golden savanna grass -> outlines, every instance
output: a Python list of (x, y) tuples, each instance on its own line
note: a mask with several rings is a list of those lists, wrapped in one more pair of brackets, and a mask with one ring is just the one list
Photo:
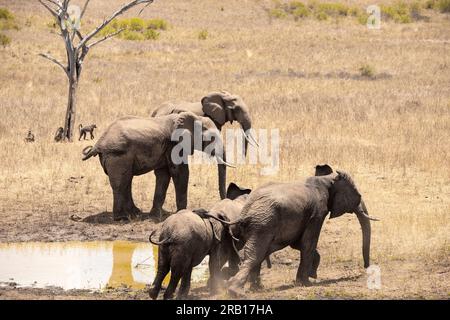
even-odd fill
[[(253, 189), (267, 181), (290, 181), (312, 175), (316, 164), (326, 163), (351, 173), (365, 199), (369, 212), (382, 220), (373, 224), (372, 262), (380, 265), (385, 281), (381, 291), (358, 290), (344, 282), (306, 289), (270, 290), (294, 279), (298, 257), (295, 251), (286, 249), (284, 254), (295, 261), (284, 273), (275, 275), (272, 269), (262, 275), (268, 289), (252, 296), (258, 298), (402, 297), (449, 298), (450, 211), (450, 17), (429, 9), (422, 13), (429, 18), (405, 24), (383, 21), (381, 30), (371, 30), (351, 18), (335, 17), (322, 21), (314, 19), (275, 19), (268, 14), (272, 1), (165, 0), (153, 3), (141, 14), (144, 19), (162, 18), (168, 22), (168, 30), (162, 30), (158, 40), (141, 41), (111, 40), (92, 49), (86, 60), (79, 90), (77, 124), (97, 123), (97, 136), (115, 119), (126, 114), (148, 116), (155, 107), (168, 100), (196, 101), (210, 91), (222, 89), (241, 95), (251, 109), (254, 128), (280, 128), (280, 170), (275, 176), (260, 175), (260, 167), (247, 164), (228, 170), (228, 180)], [(0, 6), (14, 12), (21, 29), (4, 31), (13, 41), (0, 51), (0, 241), (114, 239), (146, 240), (153, 221), (93, 226), (73, 222), (67, 218), (73, 214), (83, 217), (111, 210), (112, 198), (108, 180), (97, 159), (81, 162), (81, 149), (93, 142), (52, 143), (53, 132), (63, 123), (67, 93), (67, 82), (63, 73), (57, 66), (36, 55), (43, 51), (64, 59), (63, 43), (48, 25), (51, 19), (37, 1), (15, 0), (0, 0)], [(360, 230), (355, 216), (347, 215), (343, 218), (325, 222), (319, 245), (323, 260), (319, 271), (323, 278), (340, 276), (356, 269), (361, 275)], [(189, 207), (208, 207), (218, 200), (216, 167), (195, 165), (191, 168)], [(150, 210), (154, 187), (154, 174), (148, 174), (134, 179), (133, 190), (136, 203), (145, 211)], [(125, 0), (102, 1), (92, 1), (82, 26), (85, 33)], [(29, 128), (37, 135), (35, 144), (24, 144), (23, 139)], [(171, 186), (165, 205), (166, 209), (175, 210), (174, 192)], [(342, 2), (363, 8), (373, 1), (355, 0)], [(362, 67), (369, 67), (374, 74), (370, 77), (360, 75)], [(135, 17), (138, 11), (134, 10), (124, 17)], [(199, 40), (199, 34), (206, 31), (207, 36)]]

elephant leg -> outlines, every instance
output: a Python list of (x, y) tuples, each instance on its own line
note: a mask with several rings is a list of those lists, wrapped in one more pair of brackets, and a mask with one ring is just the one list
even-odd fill
[(219, 281), (220, 283), (221, 279), (220, 271), (223, 264), (221, 266), (220, 255), (220, 251), (218, 250), (213, 250), (210, 255), (209, 260), (209, 267), (210, 277), (208, 281), (208, 285), (211, 296), (212, 295), (216, 294), (219, 286)]
[(160, 247), (158, 255), (158, 268), (156, 276), (152, 286), (149, 291), (149, 295), (153, 300), (157, 299), (157, 297), (161, 289), (162, 283), (167, 274), (169, 273), (170, 269), (170, 260), (169, 253), (167, 249), (168, 248)]
[(320, 255), (316, 248), (313, 254), (313, 259), (312, 266), (311, 270), (309, 274), (309, 277), (316, 279), (317, 279), (317, 270), (319, 266), (320, 262)]
[(175, 187), (176, 199), (177, 211), (187, 208), (187, 197), (189, 177), (189, 169), (188, 164), (180, 164), (173, 170), (171, 174), (174, 182)]
[(168, 187), (170, 182), (170, 174), (168, 168), (161, 168), (154, 171), (156, 178), (154, 195), (152, 208), (149, 215), (155, 215), (161, 217), (163, 210), (163, 205), (165, 201), (166, 196)]
[(176, 257), (172, 257), (170, 265), (171, 273), (170, 281), (168, 286), (163, 296), (164, 300), (172, 299), (177, 286), (180, 280), (183, 276), (185, 273), (185, 268), (183, 267), (186, 263), (190, 264), (190, 261), (186, 261), (185, 257), (177, 256)]
[(178, 271), (179, 272), (177, 272), (173, 270), (172, 271), (169, 284), (163, 296), (164, 300), (168, 300), (172, 299), (177, 286), (182, 276), (182, 273)]
[(222, 275), (228, 279), (234, 276), (239, 270), (240, 259), (238, 254), (233, 250), (229, 255), (228, 260), (228, 264), (227, 273), (226, 275)]
[(324, 219), (323, 217), (317, 218), (311, 218), (309, 224), (303, 234), (301, 240), (301, 258), (300, 265), (297, 272), (296, 279), (296, 284), (300, 284), (306, 286), (311, 285), (309, 278), (310, 273), (313, 268), (313, 264), (319, 236), (320, 232)]
[(134, 177), (131, 177), (131, 180), (126, 190), (126, 210), (130, 215), (135, 216), (139, 215), (141, 212), (141, 211), (135, 204), (133, 200), (132, 193), (132, 178)]
[(178, 292), (177, 297), (178, 300), (185, 299), (186, 299), (190, 290), (191, 280), (192, 268), (193, 270), (192, 266), (190, 267), (189, 267), (188, 271), (184, 273), (182, 277), (181, 282), (180, 288)]
[(107, 162), (106, 166), (111, 187), (113, 191), (113, 217), (115, 221), (119, 220), (128, 219), (128, 214), (126, 204), (127, 204), (128, 196), (127, 192), (133, 176), (131, 172), (131, 164), (127, 165), (126, 159), (122, 158), (109, 158)]
[(269, 230), (263, 229), (265, 230), (259, 230), (258, 233), (251, 234), (245, 244), (244, 249), (245, 257), (242, 266), (235, 276), (229, 280), (229, 286), (228, 290), (231, 296), (238, 296), (243, 294), (243, 288), (252, 270), (257, 267), (261, 265), (267, 255), (273, 236)]

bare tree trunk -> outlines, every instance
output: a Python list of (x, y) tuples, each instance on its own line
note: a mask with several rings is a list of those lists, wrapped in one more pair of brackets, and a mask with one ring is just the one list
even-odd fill
[(65, 119), (64, 134), (65, 138), (70, 142), (73, 142), (73, 137), (75, 125), (76, 113), (77, 94), (78, 86), (78, 81), (74, 79), (69, 79), (69, 86), (68, 101)]

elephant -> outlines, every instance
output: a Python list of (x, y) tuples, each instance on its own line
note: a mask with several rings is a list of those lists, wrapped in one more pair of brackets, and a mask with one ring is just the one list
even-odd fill
[[(151, 214), (156, 213), (161, 214), (170, 178), (174, 179), (177, 210), (185, 209), (187, 205), (187, 195), (189, 172), (187, 161), (179, 163), (173, 161), (172, 152), (177, 145), (177, 141), (172, 141), (172, 133), (177, 129), (183, 132), (183, 143), (185, 133), (193, 136), (195, 125), (201, 123), (201, 143), (194, 143), (195, 139), (191, 139), (190, 154), (192, 154), (194, 149), (204, 151), (208, 148), (223, 145), (220, 134), (212, 121), (205, 117), (200, 117), (190, 112), (183, 112), (157, 118), (143, 118), (132, 116), (122, 117), (111, 124), (106, 130), (94, 146), (90, 146), (83, 149), (83, 161), (98, 155), (104, 171), (108, 176), (113, 193), (113, 214), (114, 220), (121, 220), (136, 216), (140, 211), (134, 203), (132, 196), (132, 180), (134, 176), (141, 175), (154, 170), (157, 178)], [(221, 194), (225, 194), (225, 185), (226, 167), (231, 165), (224, 160), (224, 154), (216, 153), (214, 148), (210, 154), (217, 159), (219, 174), (219, 190)], [(182, 151), (183, 155), (187, 157), (186, 152)]]
[(231, 295), (241, 295), (246, 281), (259, 276), (260, 265), (266, 256), (287, 246), (300, 250), (300, 263), (296, 277), (296, 284), (307, 286), (311, 284), (308, 277), (316, 275), (317, 270), (320, 260), (320, 256), (317, 250), (317, 244), (323, 222), (329, 212), (331, 218), (336, 218), (347, 212), (356, 214), (361, 226), (363, 237), (363, 243), (362, 248), (365, 268), (370, 266), (370, 247), (371, 229), (370, 220), (376, 220), (368, 215), (367, 210), (359, 192), (350, 175), (342, 171), (334, 171), (329, 165), (316, 166), (316, 176), (310, 177), (303, 181), (288, 183), (268, 183), (254, 190), (251, 194), (242, 211), (241, 217), (236, 221), (229, 222), (238, 226), (239, 231), (234, 233), (244, 244), (245, 257), (237, 274), (228, 281), (228, 290)]
[[(151, 117), (157, 117), (184, 112), (191, 112), (199, 116), (208, 118), (212, 120), (220, 132), (223, 125), (227, 122), (233, 123), (233, 121), (237, 121), (241, 126), (243, 130), (243, 135), (245, 139), (243, 152), (246, 156), (249, 143), (255, 147), (259, 147), (258, 143), (251, 133), (252, 123), (248, 107), (241, 97), (225, 91), (211, 92), (202, 98), (200, 102), (187, 102), (183, 101), (173, 102), (166, 102), (152, 112)], [(225, 169), (223, 167), (219, 169), (219, 184), (225, 187), (226, 181), (226, 175), (222, 172)], [(221, 200), (225, 198), (225, 189), (220, 187), (219, 191)], [(156, 179), (156, 183), (159, 184), (160, 180), (155, 170)], [(225, 159), (226, 149), (223, 153)]]
[[(220, 201), (213, 206), (209, 212), (203, 209), (192, 210), (182, 210), (169, 217), (151, 232), (148, 240), (152, 243), (159, 246), (157, 275), (149, 291), (150, 298), (156, 299), (160, 291), (163, 279), (171, 272), (170, 282), (164, 294), (164, 299), (171, 299), (181, 278), (181, 285), (178, 291), (177, 298), (184, 299), (189, 292), (192, 269), (203, 260), (209, 254), (209, 266), (210, 278), (208, 282), (211, 293), (215, 293), (221, 281), (220, 270), (227, 261), (236, 268), (239, 262), (238, 253), (233, 246), (233, 238), (230, 226), (221, 222), (237, 218), (248, 197), (251, 190), (238, 187), (235, 183), (231, 183), (227, 190), (227, 198)], [(160, 233), (158, 240), (154, 239), (156, 233)]]
[(248, 107), (240, 96), (231, 94), (231, 93), (224, 91), (219, 92), (212, 92), (203, 97), (200, 102), (166, 102), (152, 112), (151, 116), (153, 117), (189, 111), (199, 116), (208, 117), (214, 122), (219, 131), (226, 122), (234, 123), (232, 121), (237, 121), (242, 127), (245, 140), (244, 149), (244, 154), (247, 154), (248, 143), (258, 147), (256, 139), (251, 134), (252, 123)]

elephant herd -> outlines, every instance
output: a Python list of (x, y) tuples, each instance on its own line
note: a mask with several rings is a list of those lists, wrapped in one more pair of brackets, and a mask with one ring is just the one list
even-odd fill
[(210, 276), (208, 283), (211, 293), (215, 293), (225, 280), (228, 291), (232, 296), (242, 296), (247, 280), (254, 289), (260, 286), (260, 271), (262, 262), (269, 259), (270, 254), (288, 246), (300, 251), (300, 262), (295, 281), (298, 285), (310, 285), (309, 277), (316, 278), (320, 259), (317, 244), (323, 223), (327, 215), (334, 218), (346, 213), (355, 213), (361, 226), (363, 237), (362, 249), (365, 269), (370, 265), (371, 220), (361, 195), (351, 177), (343, 171), (334, 171), (329, 165), (317, 165), (315, 174), (305, 180), (287, 183), (268, 183), (253, 190), (242, 188), (232, 182), (226, 190), (226, 167), (231, 165), (226, 161), (225, 150), (209, 153), (217, 160), (218, 172), (218, 187), (221, 200), (209, 209), (187, 210), (187, 198), (189, 171), (187, 161), (180, 162), (174, 161), (173, 152), (177, 145), (173, 140), (173, 131), (178, 130), (193, 137), (196, 124), (201, 128), (201, 143), (190, 140), (191, 145), (185, 157), (197, 150), (205, 152), (218, 145), (223, 146), (220, 136), (220, 130), (225, 123), (236, 121), (241, 125), (245, 139), (244, 150), (245, 155), (249, 143), (257, 147), (258, 144), (251, 134), (252, 123), (248, 108), (241, 97), (224, 91), (212, 92), (196, 103), (183, 102), (167, 103), (156, 109), (149, 118), (129, 116), (118, 119), (109, 126), (94, 146), (83, 149), (83, 161), (98, 155), (104, 171), (108, 176), (113, 193), (113, 216), (116, 221), (134, 217), (140, 213), (132, 198), (132, 178), (154, 170), (156, 181), (153, 204), (150, 214), (161, 216), (169, 183), (173, 180), (175, 188), (177, 213), (171, 215), (154, 229), (149, 238), (150, 242), (160, 246), (157, 274), (149, 292), (151, 298), (157, 299), (164, 277), (171, 271), (170, 283), (164, 293), (164, 299), (171, 299), (180, 281), (177, 298), (186, 298), (189, 291), (192, 269), (208, 255)]

